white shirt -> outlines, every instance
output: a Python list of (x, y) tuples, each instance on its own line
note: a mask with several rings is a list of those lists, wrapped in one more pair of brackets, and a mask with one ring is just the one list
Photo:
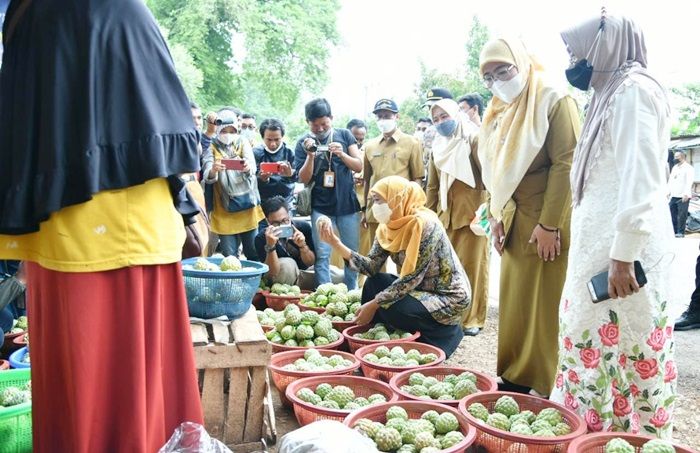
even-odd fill
[(674, 165), (672, 169), (669, 181), (669, 188), (670, 196), (678, 198), (687, 197), (691, 198), (694, 179), (694, 170), (692, 165), (686, 162)]

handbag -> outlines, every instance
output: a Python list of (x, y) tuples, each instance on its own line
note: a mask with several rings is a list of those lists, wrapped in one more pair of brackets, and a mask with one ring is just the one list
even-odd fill
[(312, 191), (315, 186), (315, 180), (320, 170), (321, 165), (317, 165), (314, 161), (315, 167), (310, 183), (305, 186), (296, 196), (296, 214), (303, 217), (311, 215), (313, 209), (312, 206)]

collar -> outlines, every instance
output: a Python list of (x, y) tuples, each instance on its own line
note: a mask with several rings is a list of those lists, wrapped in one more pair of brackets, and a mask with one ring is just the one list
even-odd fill
[(381, 144), (385, 141), (393, 140), (394, 142), (398, 142), (403, 135), (406, 135), (397, 127), (394, 131), (391, 136), (387, 137), (382, 134), (380, 141)]

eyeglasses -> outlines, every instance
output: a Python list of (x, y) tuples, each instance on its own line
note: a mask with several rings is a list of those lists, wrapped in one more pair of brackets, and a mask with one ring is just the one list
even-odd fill
[(255, 128), (255, 126), (253, 125), (242, 124), (241, 127), (241, 129), (247, 129), (254, 130)]
[(287, 216), (287, 218), (280, 220), (282, 221), (273, 222), (269, 222), (271, 226), (275, 227), (279, 227), (284, 225), (288, 225), (290, 224), (290, 220)]
[(511, 70), (516, 66), (511, 64), (501, 66), (491, 73), (484, 74), (483, 78), (483, 82), (486, 87), (490, 88), (496, 80), (503, 81), (509, 80)]

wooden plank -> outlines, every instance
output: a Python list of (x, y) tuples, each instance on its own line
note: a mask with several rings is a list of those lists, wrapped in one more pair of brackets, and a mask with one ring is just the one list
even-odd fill
[[(245, 427), (245, 421), (246, 405), (248, 398), (248, 385), (249, 383), (248, 368), (234, 368), (230, 370), (230, 381), (225, 429), (223, 437), (223, 442), (227, 444), (233, 443), (238, 444), (243, 442)], [(223, 401), (223, 394), (220, 396)]]
[(262, 342), (246, 343), (242, 345), (211, 346), (197, 347), (194, 352), (195, 358), (195, 365), (197, 369), (220, 368), (231, 368), (257, 366), (266, 366), (269, 362), (271, 348), (267, 341)]
[(238, 343), (262, 341), (266, 341), (265, 335), (259, 322), (258, 321), (255, 309), (253, 306), (241, 317), (232, 321), (231, 324), (231, 329), (233, 336), (233, 341)]
[(208, 334), (206, 328), (203, 324), (190, 324), (191, 335), (194, 346), (201, 346), (209, 344)]
[(275, 444), (277, 440), (277, 435), (275, 414), (274, 409), (274, 403), (271, 391), (270, 378), (269, 373), (266, 373), (266, 383), (267, 391), (266, 389), (265, 408), (265, 423), (267, 427), (267, 433), (266, 438), (270, 444)]
[(218, 321), (214, 321), (212, 324), (214, 343), (219, 344), (227, 344), (231, 343), (231, 337), (228, 325)]
[(266, 390), (266, 380), (267, 370), (265, 366), (252, 368), (250, 372), (250, 383), (247, 407), (244, 437), (244, 441), (249, 442), (255, 441), (264, 437), (263, 429), (264, 409), (264, 401)]
[(221, 438), (224, 434), (223, 430), (224, 426), (225, 416), (223, 393), (224, 369), (209, 369), (204, 372), (204, 378), (202, 396), (202, 403), (204, 415), (205, 428), (212, 437), (217, 438)]

